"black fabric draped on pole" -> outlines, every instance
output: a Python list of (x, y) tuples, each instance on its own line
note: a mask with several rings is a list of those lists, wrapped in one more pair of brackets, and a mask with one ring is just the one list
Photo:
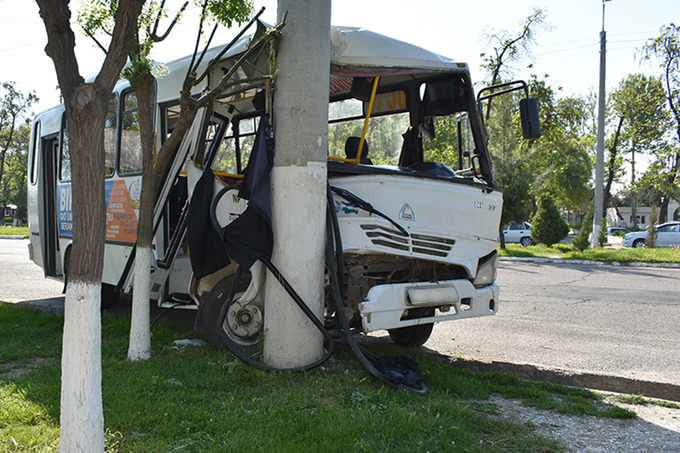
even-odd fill
[(201, 278), (214, 272), (228, 265), (230, 260), (221, 244), (221, 238), (211, 222), (210, 209), (213, 197), (214, 179), (212, 171), (207, 167), (194, 187), (187, 219), (187, 240), (189, 245), (191, 265), (196, 278)]
[(273, 150), (274, 144), (271, 133), (268, 115), (262, 115), (251, 154), (239, 192), (239, 197), (249, 201), (247, 209), (237, 218), (219, 232), (225, 249), (230, 256), (245, 269), (249, 269), (255, 261), (263, 257), (268, 260), (271, 256), (273, 245), (273, 235), (271, 225), (271, 189), (270, 174), (273, 162)]

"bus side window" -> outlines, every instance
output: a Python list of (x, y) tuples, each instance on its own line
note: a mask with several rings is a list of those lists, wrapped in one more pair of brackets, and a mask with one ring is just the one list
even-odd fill
[(137, 94), (133, 91), (125, 93), (123, 100), (123, 111), (121, 117), (121, 126), (120, 149), (118, 168), (120, 174), (140, 173), (142, 169), (142, 154), (140, 130), (138, 114)]
[(118, 107), (118, 96), (114, 92), (109, 99), (107, 110), (107, 115), (105, 121), (104, 137), (105, 157), (105, 173), (108, 178), (113, 175), (115, 168), (116, 137), (117, 129)]
[(71, 160), (69, 147), (68, 134), (68, 130), (66, 121), (64, 120), (64, 125), (61, 136), (60, 150), (59, 169), (59, 177), (60, 181), (65, 182), (71, 180)]
[(244, 118), (230, 124), (220, 144), (211, 168), (216, 171), (222, 171), (229, 174), (242, 174), (247, 165), (254, 142), (257, 128), (259, 124), (260, 117), (255, 117), (251, 118)]
[[(231, 122), (226, 126), (227, 128), (224, 137), (220, 143), (213, 161), (211, 167), (215, 171), (221, 171), (230, 174), (236, 174), (240, 171), (237, 162), (234, 133)], [(215, 128), (209, 128), (206, 137), (206, 145), (212, 145), (213, 140), (217, 137), (217, 131), (210, 131)]]
[(32, 164), (31, 166), (30, 181), (32, 185), (36, 184), (37, 180), (38, 170), (38, 158), (41, 140), (41, 123), (36, 121), (34, 128), (33, 145), (31, 149), (31, 160)]

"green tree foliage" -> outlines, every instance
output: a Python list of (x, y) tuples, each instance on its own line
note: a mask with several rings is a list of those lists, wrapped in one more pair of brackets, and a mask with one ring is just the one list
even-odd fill
[(607, 227), (606, 220), (605, 222), (604, 219), (600, 222), (600, 227), (598, 232), (597, 243), (598, 247), (603, 248), (607, 242)]
[[(647, 170), (643, 176), (635, 185), (635, 189), (637, 205), (642, 206), (648, 206), (652, 205), (661, 206), (659, 210), (659, 220), (661, 224), (668, 220), (667, 212), (667, 207), (664, 202), (671, 199), (680, 200), (680, 185), (678, 180), (669, 176), (669, 169), (672, 168), (674, 159), (673, 155), (680, 153), (677, 146), (672, 143), (668, 143), (666, 148), (660, 150), (655, 156), (655, 160), (648, 166)], [(649, 202), (645, 203), (643, 199), (638, 202), (637, 193), (641, 193), (644, 198), (646, 195)]]
[(584, 218), (579, 232), (573, 240), (572, 244), (577, 250), (582, 251), (590, 247), (590, 242), (589, 238), (591, 230), (589, 225), (592, 225), (593, 219), (593, 204), (590, 202), (588, 211)]
[[(501, 219), (501, 225), (514, 221), (523, 221), (528, 218), (533, 202), (530, 192), (535, 178), (535, 172), (527, 144), (523, 141), (519, 125), (518, 94), (493, 98), (493, 110), (491, 99), (487, 100), (485, 116), (489, 146), (493, 161), (496, 184), (504, 194), (504, 204)], [(488, 74), (487, 82), (489, 86), (499, 83), (512, 76), (514, 64), (531, 57), (531, 48), (537, 34), (543, 29), (549, 28), (545, 21), (545, 12), (536, 8), (520, 25), (519, 30), (512, 31), (500, 30), (485, 33), (492, 51), (481, 54), (482, 66)]]
[(497, 185), (503, 189), (503, 208), (501, 221), (503, 226), (513, 222), (520, 223), (530, 218), (533, 206), (532, 201), (533, 199), (530, 193), (532, 179), (531, 164), (525, 158), (511, 154), (497, 156), (494, 162), (494, 166), (496, 181)]
[(569, 232), (569, 228), (565, 221), (561, 218), (560, 214), (551, 197), (546, 195), (539, 198), (537, 211), (531, 221), (532, 225), (531, 234), (533, 239), (538, 243), (543, 243), (549, 247), (565, 238)]
[(589, 185), (592, 165), (589, 155), (595, 142), (592, 113), (592, 99), (576, 96), (557, 98), (555, 91), (544, 81), (539, 81), (534, 78), (530, 84), (532, 96), (538, 97), (540, 108), (540, 117), (543, 136), (531, 144), (522, 139), (519, 121), (518, 103), (519, 97), (504, 96), (496, 99), (487, 126), (490, 139), (489, 145), (494, 159), (494, 168), (497, 184), (504, 194), (503, 223), (527, 220), (534, 205), (533, 199), (548, 194), (558, 205), (580, 213), (592, 194)]
[(589, 184), (592, 166), (588, 153), (592, 150), (595, 142), (592, 113), (592, 99), (575, 96), (558, 98), (555, 91), (544, 80), (540, 81), (534, 78), (531, 83), (532, 94), (538, 98), (541, 108), (541, 120), (543, 135), (533, 146), (532, 154), (532, 162), (535, 169), (535, 180), (531, 191), (537, 198), (546, 193), (560, 206), (579, 212), (591, 196)]
[[(489, 86), (502, 82), (507, 76), (508, 80), (513, 74), (512, 65), (522, 60), (531, 58), (531, 47), (537, 35), (541, 30), (550, 28), (546, 21), (546, 15), (544, 11), (535, 7), (532, 12), (520, 25), (520, 29), (512, 31), (502, 30), (493, 31), (486, 33), (486, 37), (494, 53), (482, 53), (480, 56), (482, 60), (482, 68), (489, 74)], [(486, 120), (490, 118), (491, 100), (489, 100), (487, 105)]]
[(5, 169), (3, 178), (0, 187), (0, 206), (5, 206), (12, 204), (17, 205), (17, 218), (24, 219), (26, 215), (26, 200), (27, 160), (30, 138), (30, 123), (27, 121), (22, 123), (16, 128), (5, 158)]
[(653, 153), (663, 148), (664, 136), (670, 125), (668, 111), (665, 107), (664, 91), (661, 79), (640, 74), (632, 74), (623, 79), (617, 88), (611, 95), (608, 121), (613, 128), (613, 133), (607, 140), (608, 157), (607, 162), (607, 177), (604, 190), (603, 205), (607, 208), (611, 195), (611, 189), (613, 182), (618, 181), (623, 174), (624, 156), (629, 155), (633, 161), (636, 153)]
[[(181, 17), (188, 5), (189, 1), (184, 2), (162, 33), (159, 32), (160, 23), (168, 20), (171, 11), (165, 0), (146, 0), (144, 8), (138, 19), (138, 30), (135, 37), (136, 42), (130, 52), (130, 65), (124, 70), (124, 76), (133, 83), (152, 73), (154, 68), (149, 56), (154, 44), (165, 40)], [(106, 53), (105, 46), (99, 41), (102, 36), (110, 36), (115, 24), (115, 14), (117, 6), (117, 1), (88, 0), (83, 2), (78, 13), (78, 22), (89, 37)], [(213, 21), (229, 28), (234, 22), (241, 23), (247, 21), (253, 9), (252, 0), (195, 0), (195, 5), (201, 13), (201, 23)]]
[(31, 127), (26, 124), (26, 116), (32, 104), (38, 101), (35, 91), (26, 94), (17, 90), (14, 82), (4, 82), (1, 87), (3, 95), (0, 99), (0, 207), (9, 204), (16, 204), (21, 210), (25, 209), (26, 203), (25, 196), (26, 160)]
[(654, 175), (648, 173), (637, 182), (634, 189), (627, 189), (620, 191), (617, 195), (613, 197), (617, 206), (621, 206), (628, 207), (632, 206), (633, 198), (638, 206), (659, 206), (662, 198), (663, 194), (656, 186), (653, 182), (649, 181), (650, 177)]
[(678, 175), (680, 171), (680, 30), (677, 25), (671, 23), (661, 28), (660, 35), (655, 38), (648, 40), (642, 50), (642, 55), (644, 59), (657, 61), (661, 71), (667, 104), (674, 122), (675, 137), (672, 143), (659, 149), (655, 154), (656, 160), (651, 170), (658, 174), (661, 178), (653, 178), (658, 182), (657, 186), (664, 194), (660, 208), (659, 221), (666, 222), (668, 214), (668, 205), (678, 188)]
[[(458, 152), (457, 148), (458, 138), (458, 119), (455, 115), (453, 116), (435, 118), (435, 135), (432, 140), (424, 140), (424, 154), (425, 160), (440, 162), (444, 163), (452, 168), (458, 168)], [(464, 152), (472, 153), (473, 146), (466, 136), (463, 128), (461, 135), (461, 142)], [(408, 117), (404, 120), (408, 123)], [(464, 125), (466, 123), (461, 119)]]

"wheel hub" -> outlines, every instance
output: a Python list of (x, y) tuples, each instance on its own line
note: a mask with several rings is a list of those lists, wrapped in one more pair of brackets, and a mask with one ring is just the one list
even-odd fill
[(229, 307), (223, 326), (226, 332), (241, 339), (250, 339), (256, 336), (263, 329), (263, 318), (261, 310), (256, 305), (248, 305), (242, 306), (237, 303)]

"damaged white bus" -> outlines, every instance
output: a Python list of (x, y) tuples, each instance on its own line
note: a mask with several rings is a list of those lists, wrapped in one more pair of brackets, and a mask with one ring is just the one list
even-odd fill
[[(406, 43), (361, 29), (332, 27), (330, 68), (328, 176), (342, 249), (342, 306), (352, 330), (367, 332), (386, 329), (397, 344), (416, 346), (427, 341), (435, 322), (490, 315), (499, 309), (499, 290), (495, 281), (499, 227), (503, 199), (495, 185), (479, 104), (480, 99), (527, 86), (510, 84), (480, 98), (475, 97), (468, 66)], [(238, 265), (207, 237), (212, 228), (210, 209), (220, 228), (242, 215), (249, 202), (238, 195), (264, 111), (253, 90), (215, 103), (200, 113), (174, 157), (157, 196), (151, 293), (161, 306), (198, 310), (197, 327), (218, 344), (221, 335), (242, 346), (256, 343), (266, 315), (257, 278), (233, 279)], [(120, 81), (110, 99), (105, 131), (107, 223), (103, 278), (103, 303), (114, 301), (118, 291), (130, 292), (141, 181), (141, 151), (136, 94), (125, 81)], [(31, 259), (48, 275), (67, 279), (72, 233), (70, 154), (62, 105), (35, 116), (30, 148), (28, 196)], [(162, 142), (171, 133), (178, 114), (178, 95), (189, 57), (166, 64), (169, 74), (157, 80), (154, 105), (158, 140)], [(539, 137), (535, 100), (521, 99), (524, 138)], [(251, 40), (244, 38), (224, 56), (216, 71), (229, 67), (248, 47)], [(255, 71), (265, 71), (266, 55), (258, 54), (238, 72), (243, 79)], [(196, 188), (201, 181), (211, 189), (198, 196)], [(334, 316), (329, 301), (328, 316)]]

